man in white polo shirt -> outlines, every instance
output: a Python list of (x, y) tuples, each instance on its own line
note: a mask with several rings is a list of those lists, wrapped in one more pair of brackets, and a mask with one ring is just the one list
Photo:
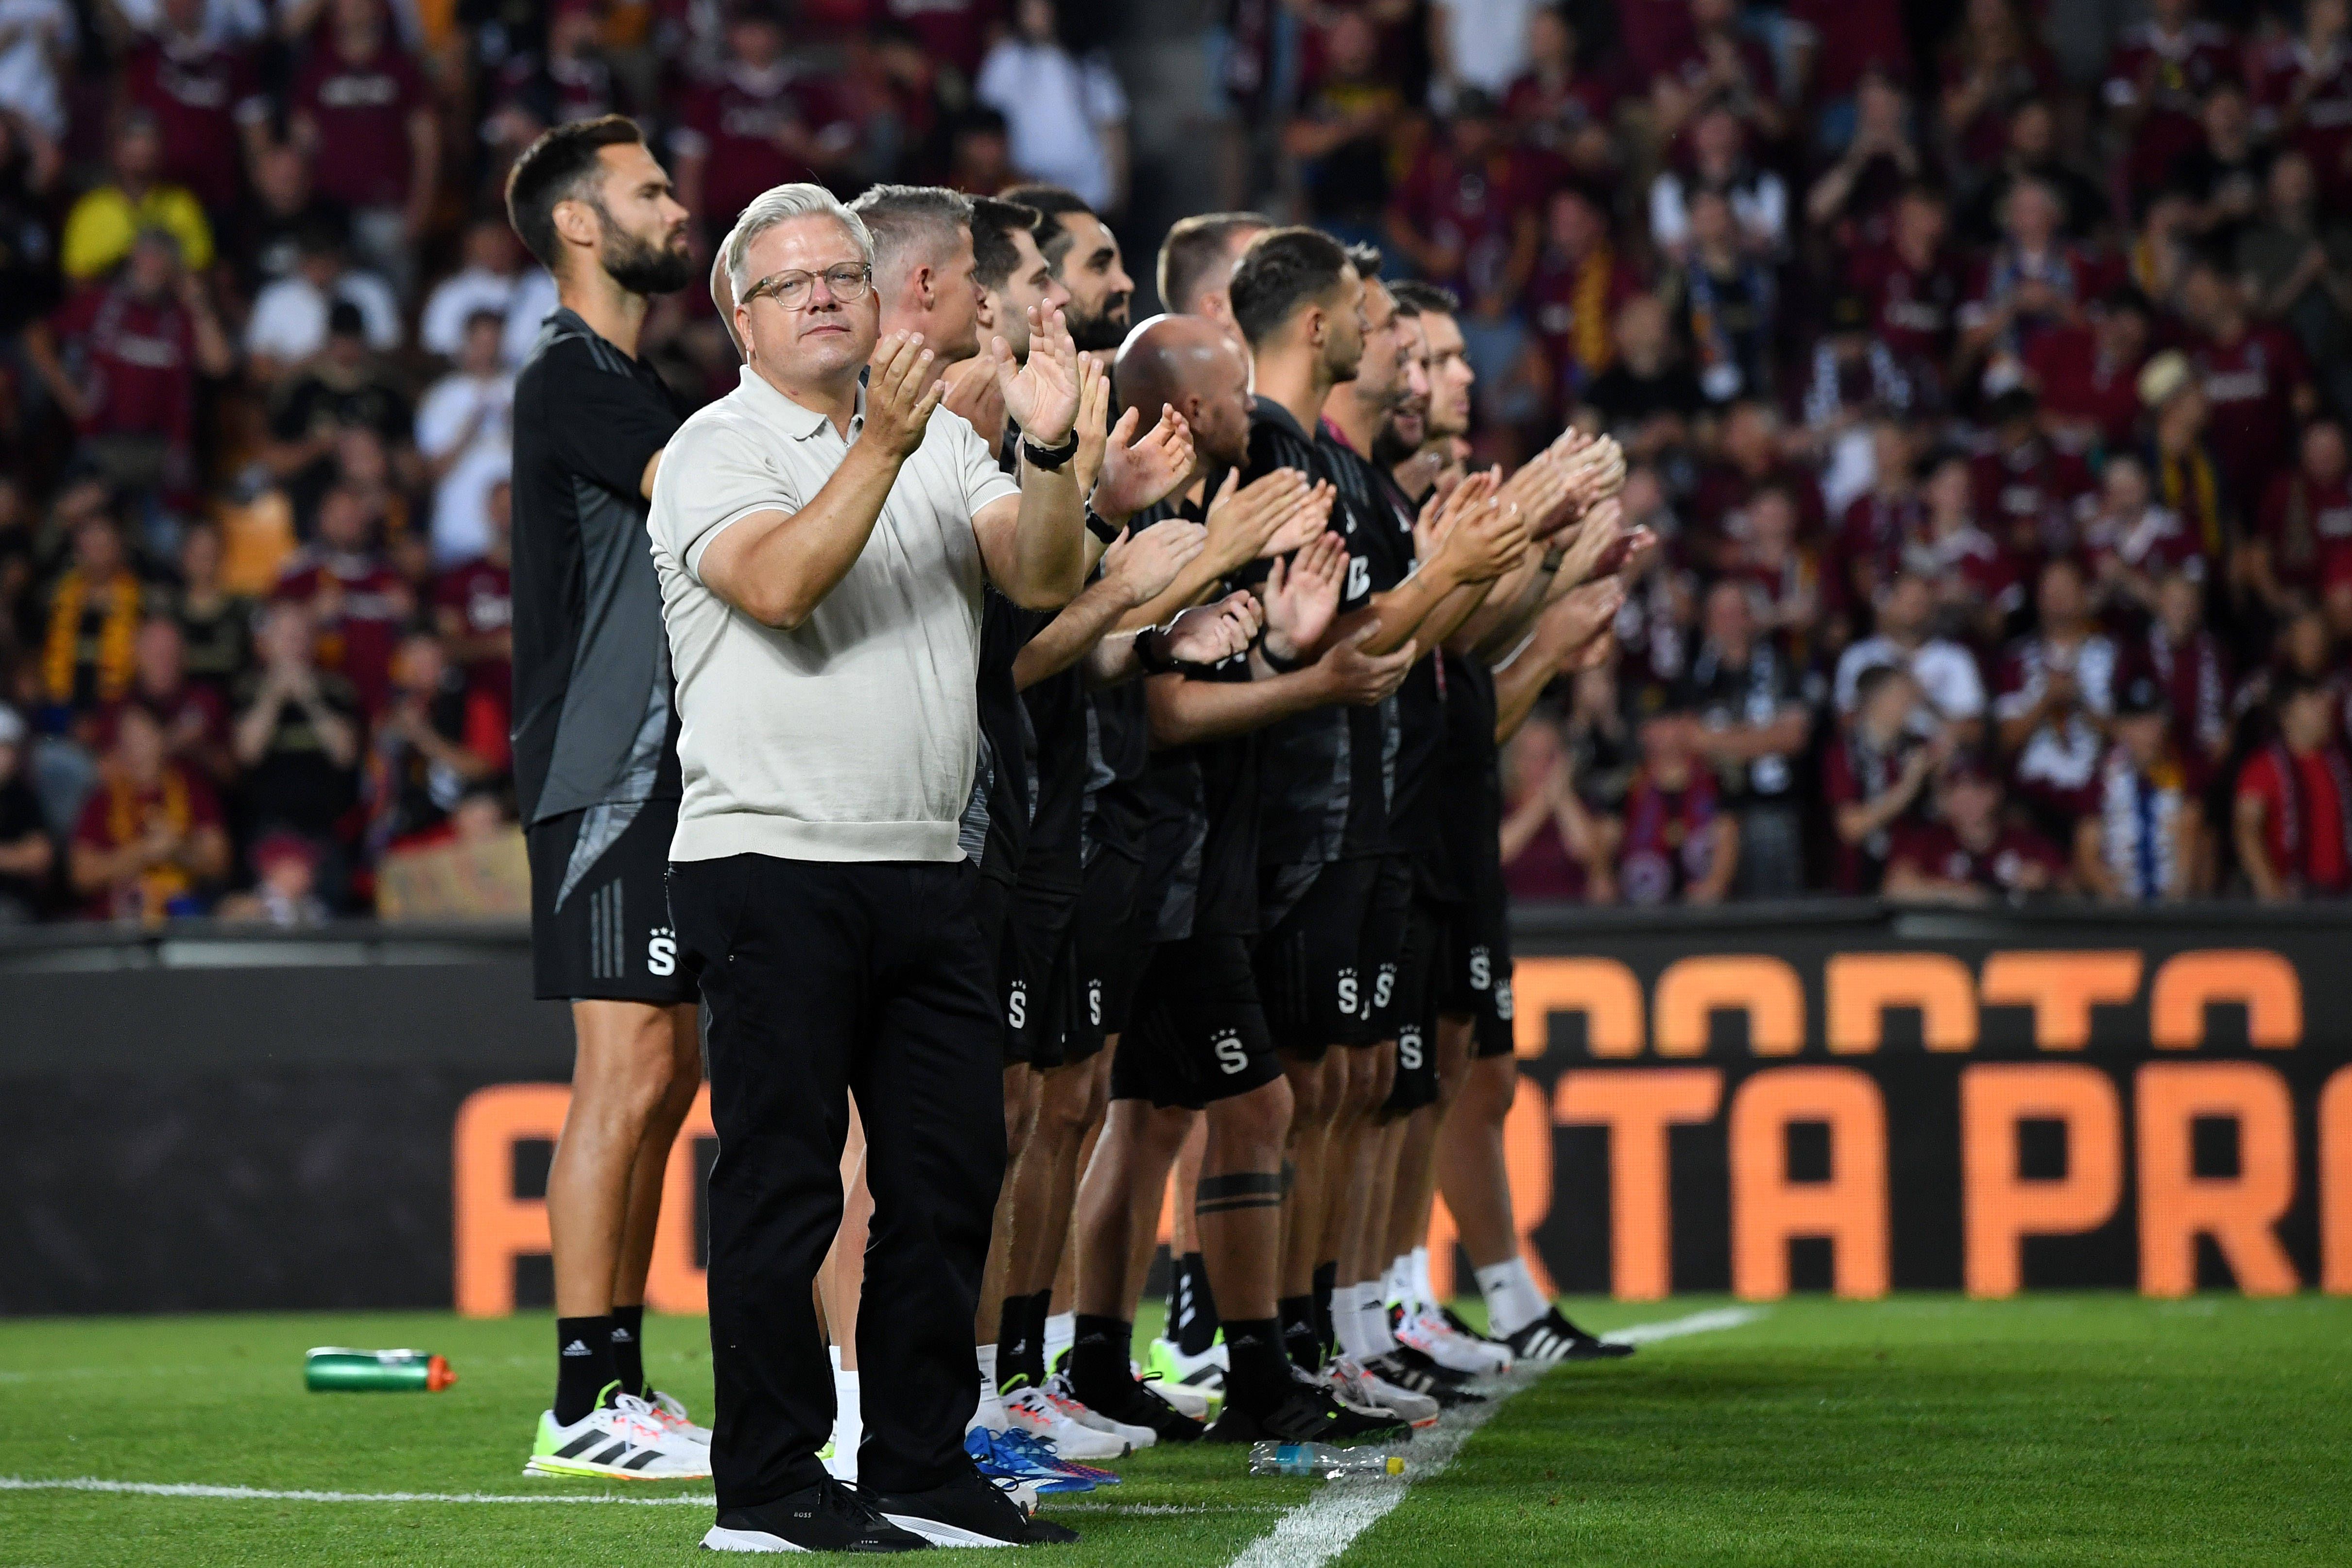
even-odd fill
[[(977, 1474), (962, 1446), (979, 1385), (971, 1330), (1003, 1157), (997, 1007), (973, 903), (979, 877), (957, 844), (979, 746), (973, 695), (983, 581), (1026, 608), (1055, 607), (1077, 593), (1087, 567), (1082, 503), (1069, 468), (1078, 387), (1075, 348), (1056, 310), (1032, 320), (1033, 353), (1017, 373), (1003, 340), (992, 345), (1005, 405), (1029, 437), (1017, 487), (967, 421), (940, 416), (939, 363), (916, 335), (878, 339), (871, 237), (860, 219), (818, 185), (776, 186), (749, 205), (723, 247), (746, 363), (738, 387), (678, 429), (656, 481), (649, 526), (677, 685), (684, 793), (669, 871), (673, 920), (708, 1009), (707, 1051), (720, 1154), (709, 1184), (709, 1292), (717, 1407), (712, 1461), (719, 1516), (705, 1544), (739, 1550), (881, 1550), (1075, 1539), (1057, 1526), (1030, 1518)], [(858, 1337), (868, 1397), (858, 1492), (833, 1482), (815, 1456), (833, 1428), (834, 1381), (812, 1309), (811, 1285), (837, 1225), (847, 1091), (858, 1097), (875, 1205)]]

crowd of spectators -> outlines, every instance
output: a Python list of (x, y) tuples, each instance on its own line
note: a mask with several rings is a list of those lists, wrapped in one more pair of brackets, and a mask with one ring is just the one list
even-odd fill
[[(2352, 891), (2352, 773), (2344, 757), (2352, 615), (2352, 34), (2344, 0), (2266, 6), (2157, 0), (2085, 66), (2075, 0), (1970, 0), (1961, 7), (1825, 0), (1230, 0), (1204, 53), (1221, 140), (1179, 153), (1219, 170), (1218, 202), (1312, 221), (1460, 294), (1484, 458), (1509, 463), (1570, 420), (1615, 433), (1633, 459), (1626, 510), (1666, 542), (1621, 620), (1618, 658), (1557, 690), (1509, 753), (1505, 850), (1522, 896), (1653, 903), (1837, 891), (1921, 898), (2296, 896)], [(1133, 260), (1157, 243), (1129, 134), (1129, 95), (1183, 76), (1120, 79), (1110, 34), (1147, 12), (1024, 0), (0, 0), (0, 920), (226, 912), (286, 921), (370, 909), (386, 855), (509, 831), (506, 532), (510, 380), (554, 298), (499, 212), (505, 168), (545, 125), (616, 109), (646, 121), (709, 246), (753, 193), (782, 180), (1063, 184), (1117, 218)], [(657, 304), (642, 348), (688, 404), (731, 385), (737, 362), (704, 296), (691, 289)]]

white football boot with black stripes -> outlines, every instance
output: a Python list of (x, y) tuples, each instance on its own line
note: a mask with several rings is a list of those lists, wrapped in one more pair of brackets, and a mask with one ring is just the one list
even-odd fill
[(559, 1426), (552, 1410), (543, 1411), (533, 1451), (524, 1467), (525, 1473), (562, 1477), (646, 1480), (702, 1479), (710, 1477), (710, 1449), (666, 1425), (659, 1411), (641, 1397), (623, 1393), (616, 1383), (607, 1386), (601, 1404), (575, 1424)]

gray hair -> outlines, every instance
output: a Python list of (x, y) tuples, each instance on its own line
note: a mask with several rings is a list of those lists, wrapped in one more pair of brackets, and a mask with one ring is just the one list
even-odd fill
[(826, 216), (840, 224), (856, 244), (869, 268), (875, 261), (875, 240), (863, 219), (822, 185), (809, 183), (793, 183), (772, 187), (754, 198), (744, 209), (721, 245), (721, 254), (735, 298), (740, 301), (753, 281), (748, 274), (748, 248), (760, 235), (786, 222), (809, 216)]
[(940, 258), (954, 247), (958, 234), (972, 228), (974, 209), (971, 196), (944, 187), (876, 184), (849, 205), (866, 223), (875, 240), (872, 260), (877, 274), (888, 273), (919, 258)]

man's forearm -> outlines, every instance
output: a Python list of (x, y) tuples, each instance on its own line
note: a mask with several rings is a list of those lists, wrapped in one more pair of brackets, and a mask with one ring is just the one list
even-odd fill
[(700, 564), (701, 578), (722, 598), (767, 626), (792, 631), (800, 626), (848, 573), (864, 550), (901, 467), (901, 459), (863, 440), (852, 445), (841, 463), (808, 503), (793, 512), (772, 511), (747, 517), (720, 532), (705, 547)]
[(1546, 552), (1531, 548), (1520, 564), (1496, 581), (1475, 614), (1458, 629), (1453, 640), (1457, 652), (1495, 660), (1517, 646), (1544, 604), (1554, 572), (1546, 565)]
[(1373, 596), (1366, 610), (1337, 619), (1322, 641), (1312, 652), (1317, 655), (1369, 621), (1377, 627), (1360, 647), (1370, 656), (1384, 655), (1402, 647), (1462, 582), (1457, 567), (1441, 559), (1419, 566), (1393, 588)]
[(1131, 607), (1118, 617), (1115, 630), (1123, 633), (1136, 633), (1154, 626), (1165, 625), (1181, 611), (1202, 603), (1216, 590), (1225, 574), (1225, 563), (1211, 560), (1206, 551), (1181, 568), (1170, 586), (1153, 599), (1141, 605)]
[(1177, 674), (1152, 677), (1146, 686), (1151, 742), (1156, 748), (1189, 744), (1249, 731), (1329, 700), (1327, 684), (1319, 667), (1311, 667), (1247, 682), (1192, 679)]
[(1482, 606), (1496, 584), (1491, 581), (1458, 584), (1424, 620), (1418, 633), (1418, 639), (1424, 647), (1435, 648), (1449, 643), (1466, 621)]
[(1133, 604), (1131, 595), (1116, 579), (1107, 576), (1088, 585), (1021, 649), (1013, 663), (1015, 687), (1024, 689), (1066, 669), (1084, 657)]
[(1027, 608), (1050, 608), (1068, 605), (1082, 590), (1090, 563), (1083, 502), (1070, 465), (1052, 472), (1024, 463), (1020, 501), (1007, 579), (998, 584), (1009, 598)]
[(1496, 713), (1495, 740), (1497, 746), (1507, 742), (1524, 724), (1538, 698), (1559, 671), (1531, 639), (1522, 646), (1516, 656), (1496, 669), (1495, 678)]

